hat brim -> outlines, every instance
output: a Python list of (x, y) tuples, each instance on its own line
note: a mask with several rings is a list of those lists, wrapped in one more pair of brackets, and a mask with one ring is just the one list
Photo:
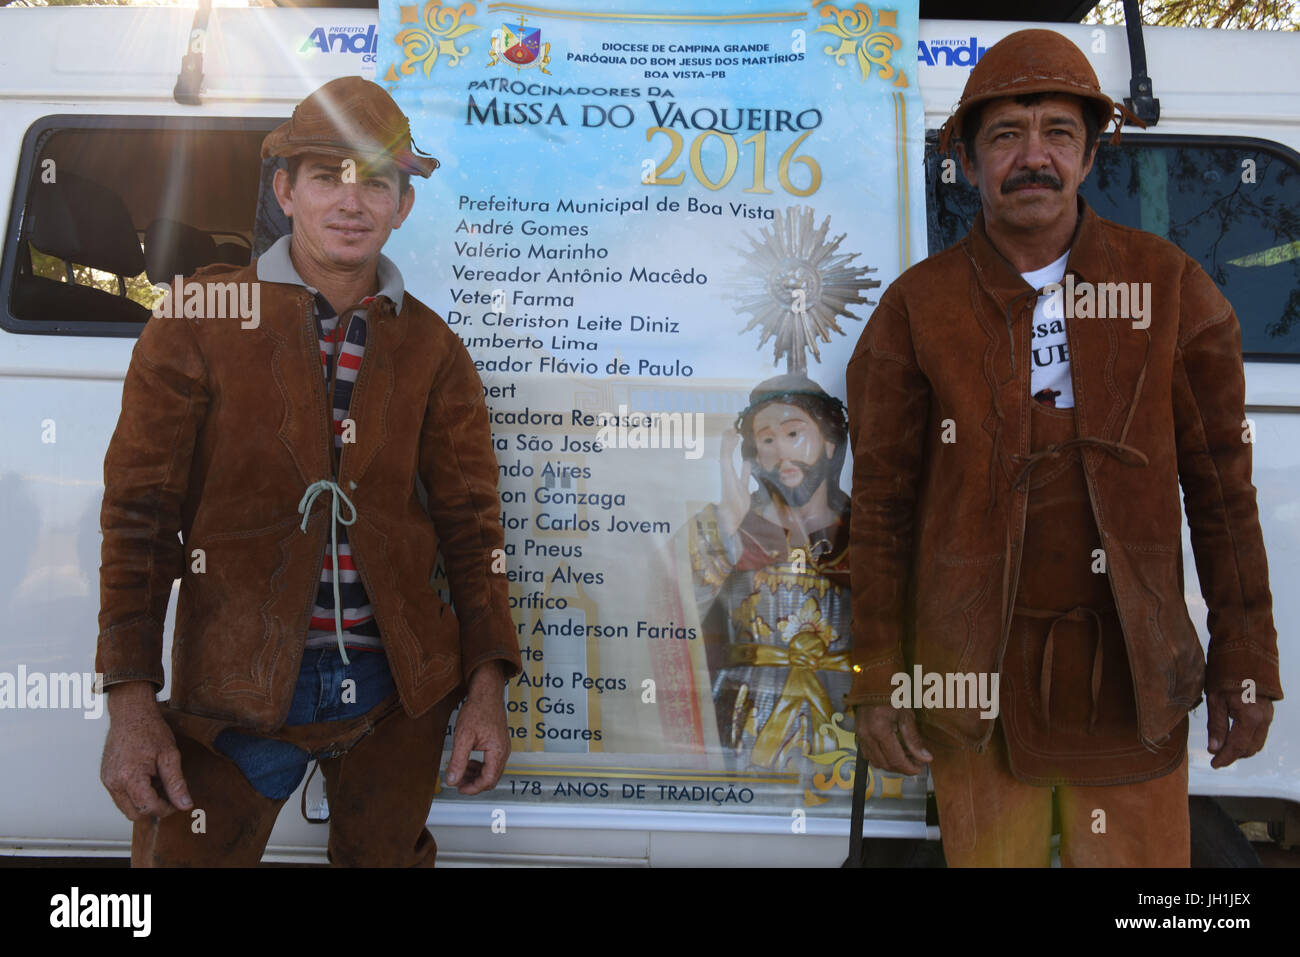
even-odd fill
[(1012, 89), (988, 91), (960, 103), (955, 111), (940, 128), (938, 148), (941, 154), (948, 152), (953, 142), (960, 139), (961, 125), (971, 109), (995, 100), (1042, 93), (1076, 96), (1091, 104), (1098, 119), (1099, 136), (1105, 132), (1117, 111), (1117, 103), (1103, 93), (1068, 87), (1058, 81), (1046, 80), (1040, 82), (1019, 83)]
[(393, 151), (359, 149), (332, 141), (291, 140), (278, 128), (267, 135), (263, 141), (261, 154), (264, 159), (272, 156), (286, 158), (309, 153), (363, 160), (368, 163), (387, 161), (394, 163), (400, 170), (426, 178), (441, 165), (435, 157), (418, 155), (408, 149)]

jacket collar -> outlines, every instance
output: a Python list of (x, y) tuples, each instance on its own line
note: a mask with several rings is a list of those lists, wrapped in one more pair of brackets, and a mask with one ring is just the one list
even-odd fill
[(1085, 281), (1094, 283), (1103, 281), (1108, 277), (1113, 277), (1114, 270), (1111, 264), (1101, 225), (1102, 221), (1080, 195), (1077, 199), (1079, 216), (1067, 263), (1067, 272), (1072, 272), (1077, 282)]
[[(1013, 265), (997, 250), (987, 235), (982, 209), (977, 215), (968, 234), (967, 250), (981, 280), (1004, 309), (1013, 298), (1027, 294), (1031, 289)], [(1100, 226), (1100, 219), (1083, 198), (1077, 196), (1078, 220), (1070, 245), (1066, 271), (1074, 273), (1076, 282), (1086, 281), (1095, 282), (1111, 272)]]
[[(314, 295), (318, 292), (301, 278), (293, 265), (290, 254), (292, 233), (279, 237), (256, 261), (257, 280), (266, 282), (281, 283), (303, 287)], [(377, 272), (380, 288), (376, 296), (386, 296), (394, 305), (394, 313), (400, 313), (404, 298), (404, 283), (399, 268), (381, 252), (378, 257)]]

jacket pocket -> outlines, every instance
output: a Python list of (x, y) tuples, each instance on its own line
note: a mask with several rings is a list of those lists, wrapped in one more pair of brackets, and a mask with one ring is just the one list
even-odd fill
[(173, 648), (173, 699), (210, 713), (236, 713), (260, 723), (276, 719), (271, 706), (277, 684), (288, 681), (300, 629), (304, 626), (319, 575), (318, 535), (302, 533), (291, 518), (272, 527), (244, 531), (196, 532), (186, 544), (189, 563), (182, 578)]
[(1134, 617), (1135, 633), (1129, 640), (1130, 657), (1139, 685), (1163, 687), (1171, 701), (1191, 707), (1200, 699), (1204, 679), (1205, 659), (1198, 635), (1188, 613), (1179, 568), (1181, 553), (1177, 546), (1149, 545), (1127, 545), (1125, 549), (1136, 579), (1137, 613)]
[(992, 667), (992, 658), (998, 637), (997, 621), (1001, 608), (1001, 576), (1003, 557), (1000, 553), (995, 555), (968, 557), (940, 554), (921, 574), (917, 589), (916, 639), (914, 662), (922, 664), (926, 671), (965, 672), (972, 661), (978, 665)]
[(391, 595), (398, 620), (381, 621), (386, 645), (402, 643), (412, 658), (413, 681), (418, 685), (431, 678), (444, 676), (455, 668), (459, 657), (459, 626), (452, 608), (442, 601), (430, 580), (437, 560), (437, 535), (427, 518), (407, 523), (398, 529), (382, 531), (372, 524), (368, 530), (381, 543), (379, 552), (383, 557), (382, 573), (386, 578), (384, 591)]

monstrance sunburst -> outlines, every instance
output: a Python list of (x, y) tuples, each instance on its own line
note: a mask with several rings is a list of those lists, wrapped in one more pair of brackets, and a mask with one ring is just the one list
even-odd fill
[(840, 316), (863, 319), (848, 308), (853, 304), (877, 304), (858, 293), (881, 285), (880, 281), (866, 277), (876, 268), (852, 265), (858, 254), (836, 252), (846, 233), (827, 241), (830, 216), (814, 229), (814, 209), (805, 207), (789, 207), (778, 213), (771, 226), (760, 229), (759, 240), (748, 234), (749, 250), (736, 249), (749, 265), (736, 276), (739, 304), (734, 307), (737, 313), (749, 313), (753, 317), (740, 334), (758, 326), (763, 332), (757, 348), (774, 338), (774, 365), (784, 356), (788, 373), (807, 373), (807, 350), (820, 362), (819, 341), (830, 343), (832, 331), (845, 335), (836, 320)]

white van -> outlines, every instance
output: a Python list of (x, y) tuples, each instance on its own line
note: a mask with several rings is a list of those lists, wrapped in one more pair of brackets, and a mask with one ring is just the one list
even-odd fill
[[(11, 183), (0, 267), (0, 532), (0, 672), (82, 673), (92, 668), (98, 614), (99, 518), (104, 453), (119, 414), (123, 376), (147, 311), (150, 284), (216, 261), (248, 262), (285, 226), (266, 189), (259, 142), (305, 94), (337, 75), (374, 75), (376, 12), (358, 9), (217, 9), (211, 16), (201, 57), (201, 90), (176, 85), (194, 25), (194, 10), (153, 7), (0, 9), (0, 182)], [(1300, 656), (1288, 640), (1300, 617), (1300, 404), (1300, 35), (1145, 29), (1146, 63), (1160, 104), (1159, 122), (1147, 131), (1126, 131), (1122, 147), (1105, 149), (1083, 192), (1101, 215), (1167, 236), (1201, 261), (1235, 306), (1244, 332), (1248, 409), (1256, 436), (1255, 471), (1287, 692), (1300, 692)], [(440, 796), (429, 814), (443, 864), (838, 865), (845, 857), (849, 819), (810, 819), (807, 834), (792, 835), (789, 816), (512, 804), (508, 789), (498, 788), (498, 805), (510, 811), (510, 832), (494, 836), (481, 822), (481, 806)], [(107, 717), (65, 710), (0, 710), (0, 854), (72, 858), (128, 856), (130, 829), (97, 779)], [(1223, 771), (1209, 769), (1203, 705), (1193, 715), (1190, 783), (1194, 808), (1194, 860), (1234, 863), (1251, 853), (1229, 820), (1266, 822), (1277, 842), (1300, 844), (1300, 712), (1289, 700), (1279, 705), (1266, 750)], [(964, 232), (978, 204), (964, 183), (942, 183), (932, 142), (980, 52), (1024, 23), (922, 20), (917, 72), (929, 135), (925, 169), (931, 252), (947, 246)], [(875, 842), (876, 861), (903, 861), (911, 851), (937, 848), (938, 829), (924, 801), (912, 800), (883, 815), (868, 806), (867, 836), (930, 843)], [(1054, 26), (1088, 53), (1106, 92), (1119, 99), (1129, 90), (1130, 58), (1124, 27)], [(302, 819), (294, 796), (271, 837), (266, 860), (324, 863), (325, 830)], [(1188, 602), (1204, 638), (1205, 614), (1189, 544), (1185, 546)], [(31, 187), (56, 169), (63, 200)], [(1226, 837), (1238, 840), (1227, 856), (1206, 856)], [(321, 804), (318, 777), (308, 806)]]

